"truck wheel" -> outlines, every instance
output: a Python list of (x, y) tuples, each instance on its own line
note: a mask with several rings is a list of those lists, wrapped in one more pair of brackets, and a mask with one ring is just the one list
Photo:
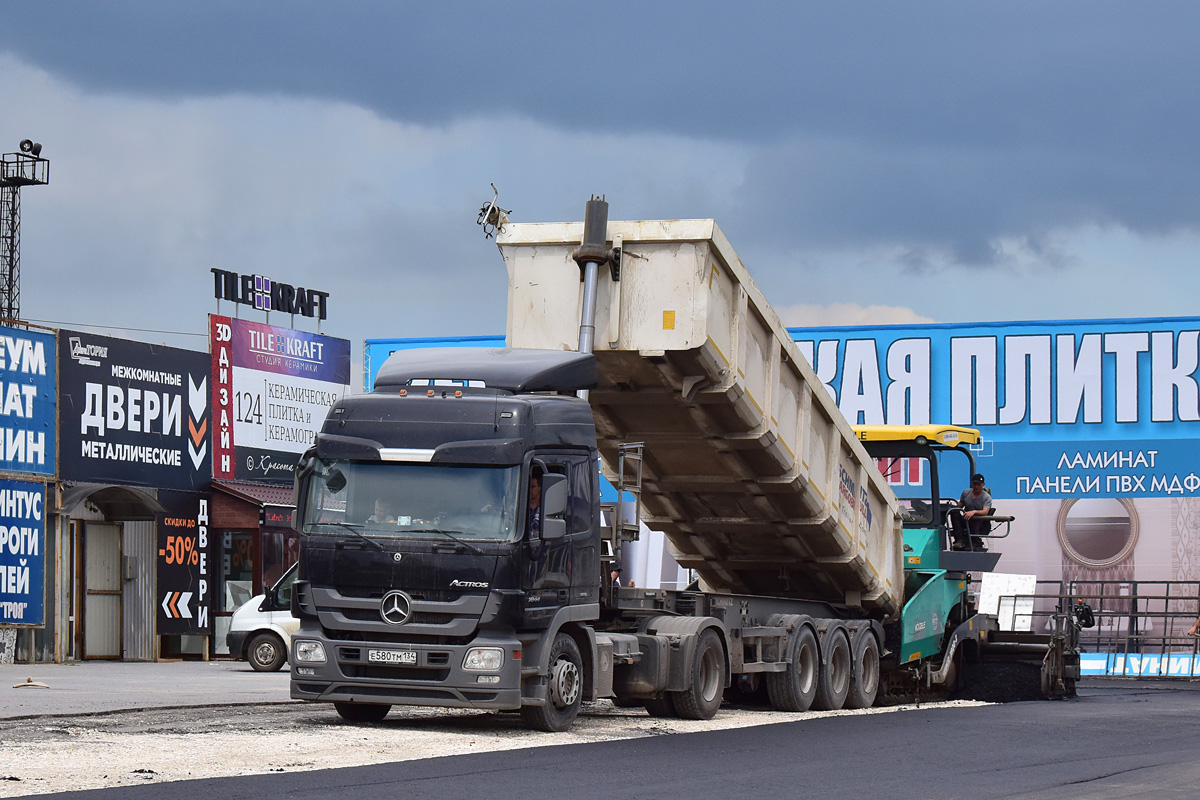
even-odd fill
[(816, 693), (819, 664), (817, 641), (811, 629), (806, 626), (800, 629), (794, 634), (791, 645), (789, 662), (784, 672), (767, 674), (767, 689), (771, 706), (779, 711), (802, 712), (807, 711), (811, 706)]
[(582, 658), (577, 644), (568, 634), (559, 632), (556, 636), (550, 652), (546, 703), (542, 706), (522, 706), (521, 713), (525, 722), (530, 728), (547, 732), (561, 732), (569, 729), (579, 712), (583, 691)]
[(675, 706), (672, 700), (669, 696), (665, 696), (658, 698), (651, 698), (643, 700), (643, 704), (646, 709), (649, 716), (657, 718), (674, 718), (678, 716)]
[(869, 631), (865, 631), (856, 638), (852, 662), (850, 689), (844, 704), (844, 708), (855, 709), (869, 708), (874, 704), (880, 684), (880, 662), (878, 644), (874, 636)]
[(386, 704), (364, 704), (341, 702), (335, 702), (334, 705), (337, 712), (344, 720), (357, 723), (381, 721), (388, 713), (391, 706)]
[(691, 680), (688, 690), (671, 693), (675, 709), (679, 716), (686, 719), (711, 719), (721, 705), (725, 684), (725, 653), (718, 634), (711, 628), (700, 634), (691, 668)]
[(286, 660), (286, 649), (279, 637), (272, 633), (259, 633), (251, 639), (247, 648), (247, 659), (254, 670), (259, 671), (278, 671)]
[(820, 710), (838, 710), (843, 707), (851, 684), (851, 663), (849, 642), (844, 632), (839, 630), (831, 633), (827, 640), (827, 659), (820, 671), (813, 707)]

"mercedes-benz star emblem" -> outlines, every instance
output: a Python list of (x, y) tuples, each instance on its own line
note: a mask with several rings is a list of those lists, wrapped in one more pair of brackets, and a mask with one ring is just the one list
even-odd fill
[(398, 625), (405, 623), (411, 615), (411, 599), (403, 592), (394, 590), (387, 593), (381, 600), (380, 609), (381, 618), (389, 624)]

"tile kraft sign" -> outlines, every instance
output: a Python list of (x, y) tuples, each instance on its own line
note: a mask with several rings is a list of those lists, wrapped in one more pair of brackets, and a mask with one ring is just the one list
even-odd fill
[(350, 378), (350, 341), (218, 315), (210, 315), (214, 426), (214, 478), (225, 480), (244, 480), (273, 483), (291, 483), (297, 458), (312, 444), (331, 406), (347, 392)]
[(209, 356), (204, 353), (62, 329), (59, 334), (60, 387), (60, 478), (69, 480), (195, 491), (206, 489), (211, 481), (211, 455), (209, 445)]
[(56, 359), (55, 339), (52, 334), (0, 326), (0, 471), (48, 476), (55, 475)]

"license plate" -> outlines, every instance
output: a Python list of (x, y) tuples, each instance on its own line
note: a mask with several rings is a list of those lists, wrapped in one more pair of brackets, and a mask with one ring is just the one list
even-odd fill
[(368, 662), (376, 663), (410, 665), (416, 664), (417, 660), (417, 653), (413, 651), (389, 650), (382, 650), (370, 649), (368, 652)]

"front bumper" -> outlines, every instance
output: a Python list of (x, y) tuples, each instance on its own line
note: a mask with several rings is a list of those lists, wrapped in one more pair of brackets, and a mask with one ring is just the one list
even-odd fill
[(235, 631), (231, 630), (227, 632), (226, 641), (228, 648), (229, 655), (234, 658), (245, 659), (245, 645), (248, 634), (246, 631)]
[[(306, 624), (294, 635), (290, 658), (291, 666), (290, 696), (295, 699), (328, 702), (349, 702), (509, 710), (519, 709), (521, 705), (521, 644), (515, 637), (492, 631), (482, 632), (469, 643), (456, 645), (335, 640), (326, 637), (317, 625)], [(488, 672), (463, 670), (462, 664), (468, 650), (476, 647), (500, 647), (505, 652), (499, 670)], [(320, 641), (327, 657), (324, 663), (297, 662), (295, 643), (302, 640)], [(370, 650), (415, 652), (415, 663), (408, 665), (373, 663), (367, 659)], [(496, 683), (480, 683), (481, 676)]]

